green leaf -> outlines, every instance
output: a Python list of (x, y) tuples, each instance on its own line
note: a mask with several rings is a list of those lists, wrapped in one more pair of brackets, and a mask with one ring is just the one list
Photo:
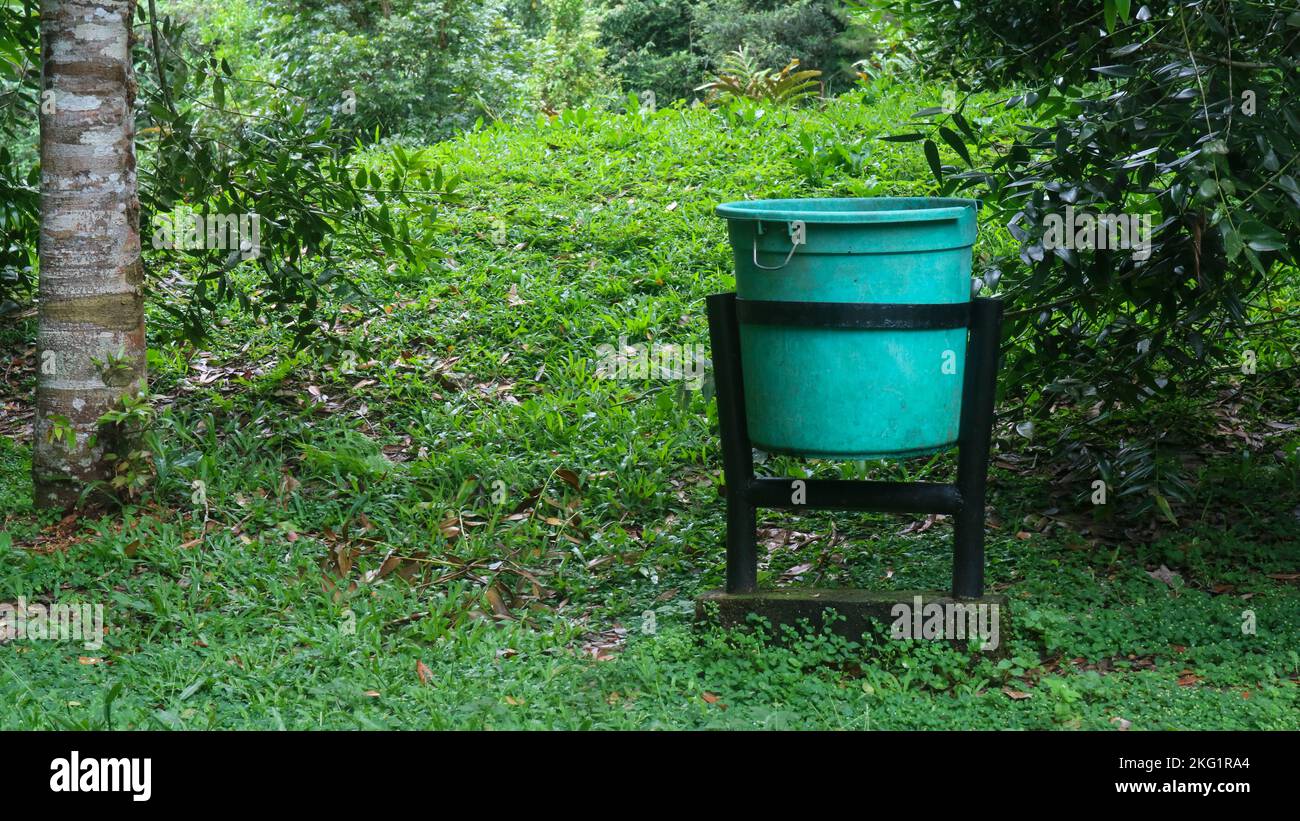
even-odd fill
[(939, 131), (940, 135), (943, 139), (969, 166), (973, 167), (973, 162), (965, 144), (957, 133), (945, 127), (940, 126)]
[(1173, 513), (1170, 505), (1166, 497), (1158, 493), (1155, 493), (1155, 502), (1161, 513), (1167, 520), (1175, 526), (1179, 525), (1178, 521)]
[(1294, 197), (1300, 197), (1300, 185), (1297, 184), (1296, 180), (1288, 175), (1280, 175), (1274, 181), (1274, 185)]
[(1296, 114), (1288, 107), (1283, 107), (1283, 115), (1291, 129), (1300, 135), (1300, 118), (1297, 118)]
[(943, 180), (943, 175), (937, 146), (931, 139), (926, 139), (924, 143), (924, 153), (930, 168), (937, 182), (942, 184)]
[(1117, 64), (1097, 67), (1091, 69), (1092, 71), (1104, 76), (1120, 78), (1131, 78), (1137, 76), (1137, 69), (1129, 65)]
[(1239, 256), (1244, 247), (1244, 244), (1238, 232), (1231, 226), (1224, 222), (1221, 226), (1221, 232), (1223, 236), (1226, 259), (1230, 262)]
[(103, 714), (104, 730), (112, 730), (112, 708), (113, 704), (122, 692), (124, 685), (122, 681), (116, 681), (109, 690), (104, 699), (103, 710)]
[(958, 111), (952, 113), (952, 119), (959, 129), (971, 143), (978, 143), (978, 134), (962, 114)]
[(1287, 242), (1281, 233), (1257, 220), (1250, 220), (1241, 224), (1238, 230), (1249, 248), (1259, 252), (1284, 250)]

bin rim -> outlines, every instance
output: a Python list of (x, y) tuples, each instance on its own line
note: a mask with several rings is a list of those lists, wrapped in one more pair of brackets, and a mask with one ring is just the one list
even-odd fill
[(814, 224), (857, 224), (933, 222), (959, 219), (971, 210), (979, 210), (980, 200), (961, 198), (926, 197), (864, 197), (860, 198), (802, 198), (743, 200), (719, 204), (715, 209), (716, 215), (732, 220), (767, 221), (801, 221)]

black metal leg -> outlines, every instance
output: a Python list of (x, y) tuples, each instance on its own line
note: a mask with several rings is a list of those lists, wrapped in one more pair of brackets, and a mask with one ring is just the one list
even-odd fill
[(727, 578), (726, 589), (728, 593), (751, 593), (757, 590), (757, 515), (748, 490), (753, 474), (752, 452), (747, 429), (735, 293), (710, 295), (707, 299), (712, 359), (725, 474), (727, 513)]
[(983, 595), (984, 576), (985, 499), (1003, 305), (999, 299), (977, 298), (972, 301), (970, 332), (967, 346), (959, 440), (957, 486), (962, 499), (962, 506), (956, 517), (952, 592), (955, 597), (978, 597)]
[[(888, 483), (808, 482), (807, 509), (852, 509), (889, 511), (920, 510), (939, 512), (956, 509), (952, 592), (956, 598), (982, 597), (984, 590), (984, 510), (1003, 307), (999, 299), (977, 298), (971, 302), (960, 425), (957, 479), (955, 485), (929, 485)], [(736, 297), (734, 293), (709, 295), (707, 305), (726, 488), (727, 518), (727, 593), (752, 593), (757, 591), (757, 501), (768, 507), (785, 507), (786, 479), (755, 479), (745, 408)]]

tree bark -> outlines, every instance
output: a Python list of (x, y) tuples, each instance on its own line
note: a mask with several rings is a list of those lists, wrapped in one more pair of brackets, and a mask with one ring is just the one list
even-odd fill
[(85, 490), (112, 479), (115, 465), (107, 453), (124, 454), (129, 444), (116, 426), (99, 424), (104, 412), (120, 408), (123, 397), (146, 389), (143, 283), (134, 145), (133, 111), (136, 88), (131, 58), (132, 26), (136, 0), (41, 0), (43, 90), (47, 92), (41, 114), (41, 214), (35, 433), (33, 476), (37, 506), (67, 508), (77, 505)]

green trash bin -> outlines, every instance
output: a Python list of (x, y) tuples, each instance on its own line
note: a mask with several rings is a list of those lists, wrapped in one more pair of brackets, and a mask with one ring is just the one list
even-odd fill
[(918, 306), (951, 305), (958, 310), (971, 301), (972, 248), (976, 234), (976, 200), (953, 198), (840, 198), (741, 201), (719, 205), (716, 212), (727, 219), (735, 260), (738, 306), (743, 307), (739, 330), (747, 423), (751, 444), (766, 451), (832, 459), (859, 459), (910, 456), (936, 452), (956, 445), (959, 434), (967, 327), (909, 328), (812, 327), (795, 321), (800, 303), (871, 303)]

